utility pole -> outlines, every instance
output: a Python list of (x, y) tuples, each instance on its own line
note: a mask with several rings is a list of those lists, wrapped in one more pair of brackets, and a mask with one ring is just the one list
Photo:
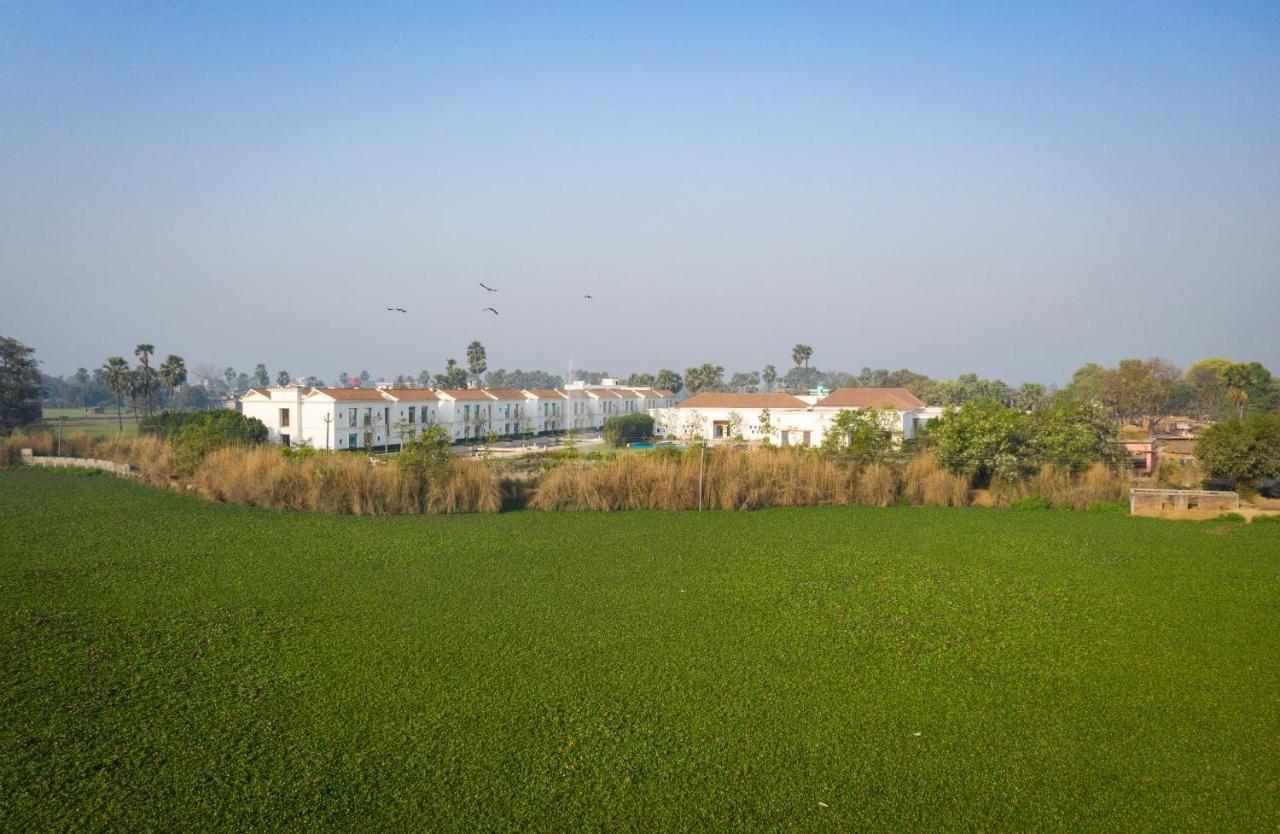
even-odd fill
[(330, 448), (330, 425), (333, 420), (332, 413), (326, 412), (323, 419), (326, 424), (326, 444), (325, 448), (327, 452)]
[(59, 418), (58, 444), (57, 451), (57, 455), (61, 458), (61, 446), (63, 434), (63, 429), (65, 421), (65, 415), (60, 415)]
[(706, 449), (705, 442), (701, 447), (699, 475), (698, 512), (703, 511), (703, 492)]

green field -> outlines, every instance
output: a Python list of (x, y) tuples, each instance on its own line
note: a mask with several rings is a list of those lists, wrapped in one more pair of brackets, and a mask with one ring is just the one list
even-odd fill
[(1275, 830), (1280, 813), (1280, 525), (1157, 521), (1109, 514), (948, 509), (823, 508), (742, 513), (514, 513), (497, 516), (358, 518), (272, 512), (212, 504), (100, 475), (0, 470), (0, 655), (3, 659), (0, 818), (5, 830), (105, 829), (700, 830)]
[(138, 430), (137, 423), (132, 414), (127, 411), (122, 415), (122, 421), (118, 419), (114, 408), (108, 409), (106, 413), (97, 415), (86, 415), (84, 408), (44, 408), (43, 415), (46, 427), (56, 434), (60, 424), (67, 436), (77, 432), (84, 432), (93, 438), (121, 433), (121, 421), (124, 434), (136, 434)]

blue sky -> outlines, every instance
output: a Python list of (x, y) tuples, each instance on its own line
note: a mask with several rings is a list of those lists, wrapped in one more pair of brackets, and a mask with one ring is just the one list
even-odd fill
[(564, 369), (569, 363), (621, 373), (713, 361), (733, 371), (786, 364), (791, 344), (806, 341), (819, 368), (908, 367), (940, 377), (964, 373), (1061, 383), (1081, 362), (1163, 354), (1182, 364), (1210, 354), (1259, 360), (1280, 371), (1280, 4), (865, 5), (755, 4), (672, 6), (336, 4), (30, 4), (0, 6), (0, 331), (34, 345), (52, 373), (94, 364), (145, 339), (197, 362), (307, 373), (435, 371), (477, 337), (488, 346), (491, 367)]

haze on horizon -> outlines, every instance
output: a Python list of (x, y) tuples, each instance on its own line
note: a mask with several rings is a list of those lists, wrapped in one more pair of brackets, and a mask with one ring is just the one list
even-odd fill
[(1140, 4), (874, 7), (798, 4), (603, 9), (592, 6), (421, 8), (414, 4), (272, 6), (12, 3), (0, 8), (0, 332), (35, 347), (47, 373), (65, 374), (147, 341), (188, 361), (320, 375), (438, 371), (474, 338), (487, 345), (490, 368), (564, 370), (569, 364), (620, 373), (714, 362), (732, 371), (786, 366), (794, 342), (813, 345), (815, 367), (856, 371), (863, 366), (1063, 383), (1080, 363), (1161, 354), (1181, 364), (1212, 355), (1280, 364), (1280, 4)]

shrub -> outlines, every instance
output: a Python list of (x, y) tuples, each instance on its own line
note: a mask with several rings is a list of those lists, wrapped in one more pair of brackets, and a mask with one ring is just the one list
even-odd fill
[(1047, 510), (1052, 508), (1051, 500), (1039, 495), (1031, 495), (1015, 501), (1009, 507), (1015, 510)]
[(216, 449), (231, 445), (254, 445), (264, 442), (268, 435), (266, 427), (260, 420), (227, 410), (193, 412), (189, 418), (184, 413), (181, 419), (175, 421), (180, 427), (169, 434), (178, 459), (179, 468), (185, 472), (193, 471), (204, 456)]
[(616, 447), (622, 446), (629, 442), (643, 440), (654, 436), (654, 418), (646, 414), (634, 413), (610, 417), (603, 425), (602, 434), (605, 441)]
[(1254, 516), (1251, 523), (1256, 524), (1274, 524), (1280, 526), (1280, 514), (1274, 515), (1260, 515)]
[(1203, 433), (1196, 444), (1196, 456), (1205, 473), (1211, 477), (1228, 478), (1244, 484), (1251, 484), (1262, 478), (1280, 476), (1280, 414), (1263, 414), (1253, 413), (1243, 422), (1234, 420), (1213, 425)]
[(1092, 513), (1118, 513), (1127, 514), (1129, 510), (1128, 506), (1120, 502), (1096, 501), (1088, 505), (1086, 511)]

